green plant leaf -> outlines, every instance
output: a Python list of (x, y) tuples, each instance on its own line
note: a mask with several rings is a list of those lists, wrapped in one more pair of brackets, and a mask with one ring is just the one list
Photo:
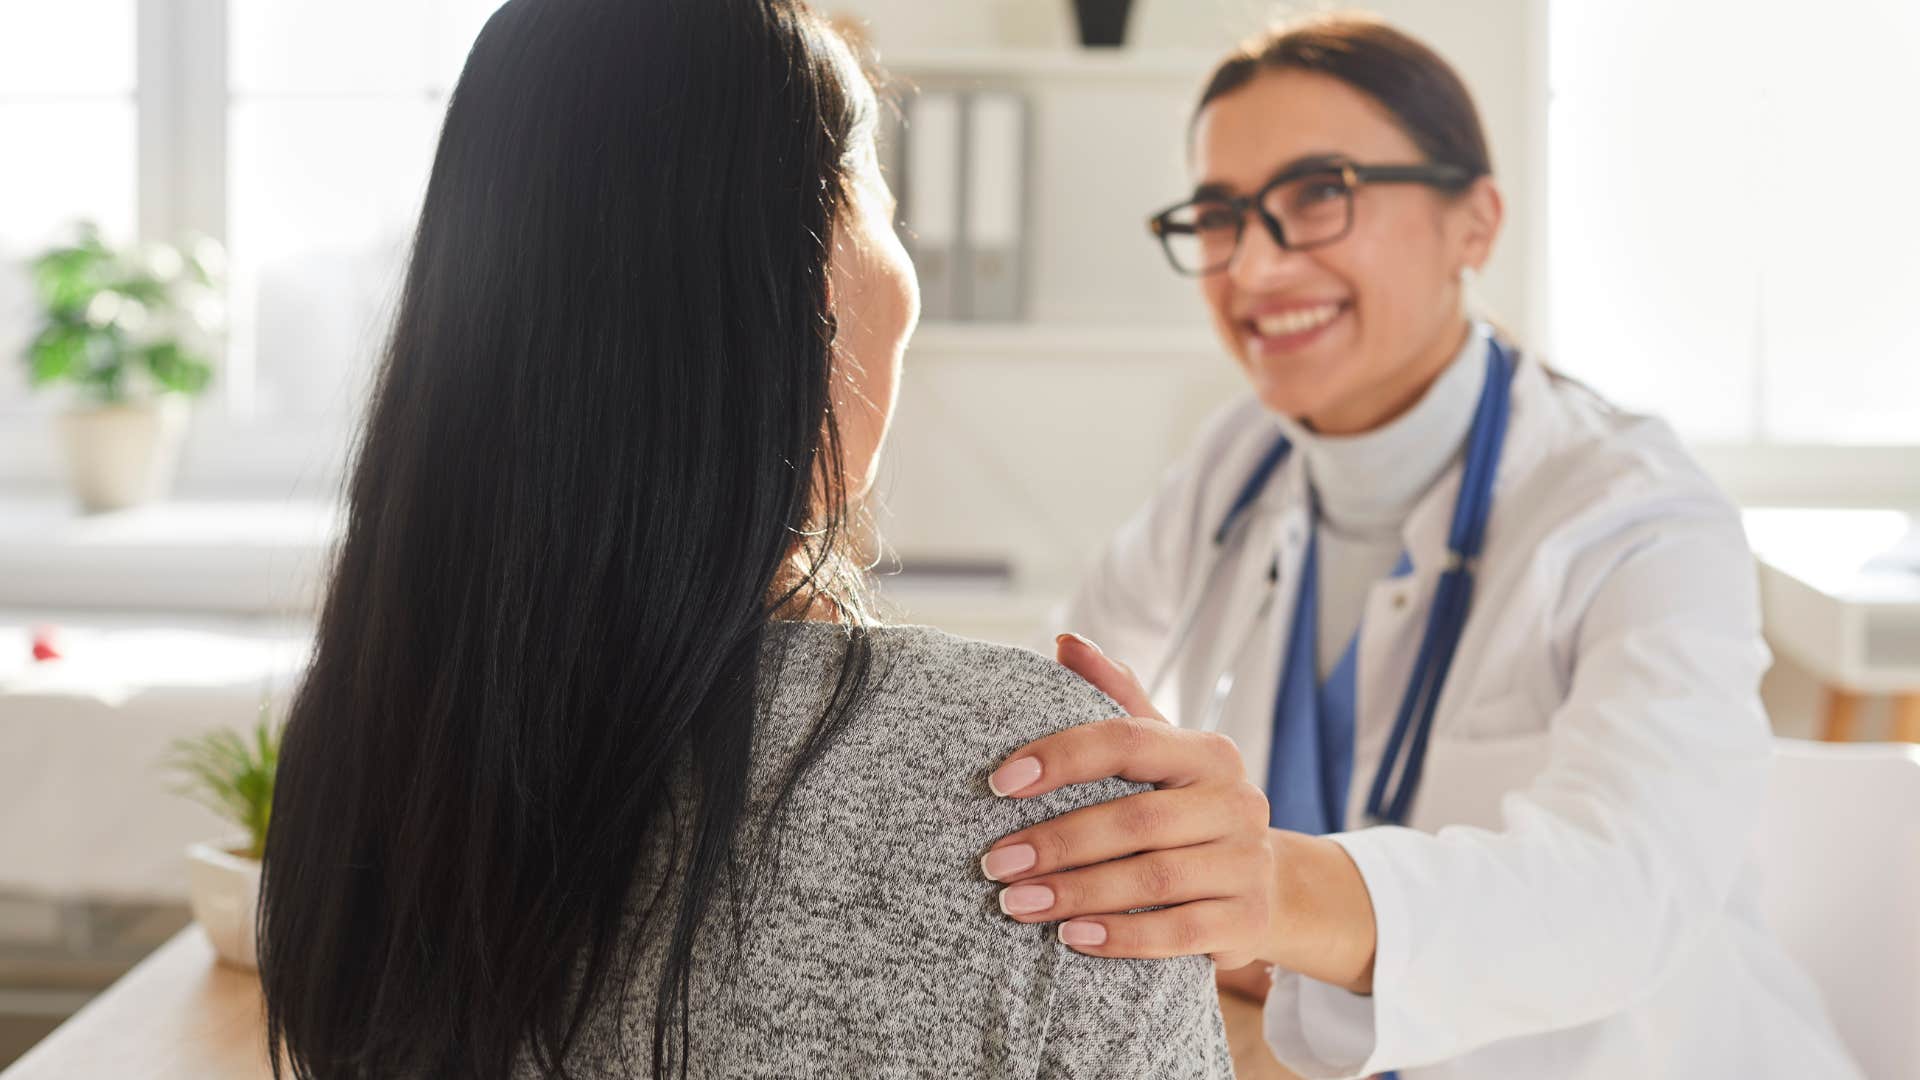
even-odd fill
[(194, 253), (183, 253), (183, 271), (186, 278), (199, 285), (211, 287), (216, 284), (216, 277), (201, 261)]
[[(95, 225), (82, 221), (75, 242), (46, 250), (31, 262), (32, 271), (45, 315), (43, 329), (22, 355), (29, 368), (29, 381), (36, 387), (63, 381), (75, 384), (84, 395), (111, 404), (128, 397), (127, 366), (136, 364), (149, 373), (160, 390), (192, 395), (203, 392), (214, 377), (210, 360), (189, 350), (177, 339), (129, 341), (129, 334), (141, 337), (146, 326), (166, 326), (188, 300), (153, 271), (154, 260), (110, 248)], [(218, 246), (203, 240), (185, 257), (188, 278), (213, 287), (218, 276), (207, 260), (221, 256)], [(128, 317), (139, 314), (144, 308), (145, 319)]]
[(165, 765), (183, 778), (175, 792), (193, 799), (249, 834), (249, 856), (258, 860), (264, 852), (265, 838), (270, 819), (280, 737), (264, 706), (250, 738), (225, 728), (171, 743)]
[(106, 286), (106, 269), (112, 258), (104, 252), (81, 248), (57, 248), (43, 254), (32, 263), (33, 278), (43, 304), (51, 310), (65, 312), (83, 312), (94, 296)]
[(165, 306), (169, 298), (168, 285), (143, 272), (128, 275), (115, 282), (110, 288), (129, 299), (135, 300), (151, 308)]
[(94, 399), (107, 403), (118, 403), (126, 398), (126, 374), (129, 361), (137, 351), (129, 347), (124, 334), (116, 325), (87, 327), (86, 354), (83, 368), (71, 377)]
[(39, 387), (75, 375), (87, 355), (89, 333), (83, 328), (56, 323), (43, 329), (29, 346), (27, 352), (31, 386)]
[(210, 364), (182, 349), (177, 342), (165, 341), (148, 346), (144, 352), (144, 361), (153, 378), (165, 389), (192, 395), (202, 392), (211, 381), (212, 371)]

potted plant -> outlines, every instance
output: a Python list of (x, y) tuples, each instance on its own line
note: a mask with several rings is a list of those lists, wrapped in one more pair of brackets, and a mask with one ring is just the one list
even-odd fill
[(77, 398), (60, 419), (70, 481), (83, 508), (89, 512), (120, 509), (162, 496), (170, 485), (187, 419), (187, 399), (204, 391), (213, 373), (205, 352), (222, 319), (218, 278), (224, 260), (218, 245), (204, 239), (186, 251), (161, 243), (120, 251), (107, 243), (93, 224), (81, 224), (76, 242), (43, 251), (29, 266), (44, 317), (24, 353), (30, 383), (36, 388), (65, 384)]
[(177, 791), (200, 802), (243, 831), (239, 836), (191, 844), (187, 849), (190, 903), (194, 915), (222, 960), (240, 967), (256, 968), (255, 918), (264, 844), (269, 823), (280, 736), (264, 708), (250, 736), (224, 729), (173, 742), (168, 764), (187, 780)]

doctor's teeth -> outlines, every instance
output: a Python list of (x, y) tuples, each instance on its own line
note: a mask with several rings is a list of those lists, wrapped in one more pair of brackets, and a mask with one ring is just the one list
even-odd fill
[(1263, 316), (1255, 320), (1256, 329), (1264, 336), (1277, 336), (1295, 334), (1314, 329), (1331, 321), (1340, 312), (1340, 304), (1326, 304), (1315, 307), (1300, 309), (1276, 315)]

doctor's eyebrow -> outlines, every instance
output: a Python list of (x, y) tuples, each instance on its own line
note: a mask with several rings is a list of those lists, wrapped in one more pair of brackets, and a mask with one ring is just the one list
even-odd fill
[[(1332, 152), (1320, 152), (1296, 157), (1276, 169), (1260, 186), (1264, 187), (1277, 181), (1338, 166), (1353, 160), (1349, 155)], [(1235, 193), (1234, 186), (1223, 182), (1209, 181), (1196, 187), (1191, 194), (1192, 200), (1232, 198)]]

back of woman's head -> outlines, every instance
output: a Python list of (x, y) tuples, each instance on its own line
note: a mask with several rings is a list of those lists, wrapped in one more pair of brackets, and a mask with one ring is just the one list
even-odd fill
[[(594, 995), (633, 960), (622, 948), (622, 917), (637, 887), (648, 936), (671, 938), (655, 1022), (655, 1072), (680, 1062), (692, 937), (726, 864), (743, 803), (760, 639), (775, 610), (824, 602), (857, 613), (857, 582), (837, 550), (845, 499), (833, 411), (829, 246), (846, 195), (847, 159), (870, 134), (872, 101), (842, 47), (798, 0), (509, 0), (479, 34), (448, 108), (397, 314), (347, 489), (347, 523), (310, 670), (289, 716), (264, 873), (260, 955), (270, 1034), (301, 1076), (500, 1076), (526, 1047), (544, 1067), (561, 1062)], [(671, 855), (686, 881), (669, 896), (648, 888), (636, 871)], [(858, 688), (865, 649), (855, 627), (839, 696), (822, 733)]]

